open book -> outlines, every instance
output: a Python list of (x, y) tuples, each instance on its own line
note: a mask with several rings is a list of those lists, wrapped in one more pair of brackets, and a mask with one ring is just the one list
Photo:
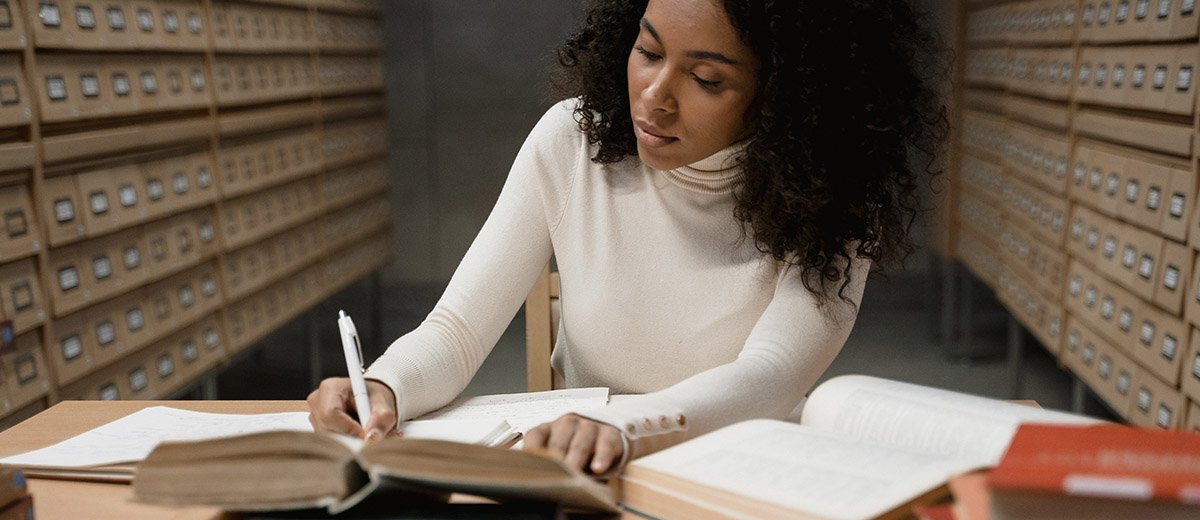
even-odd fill
[[(230, 437), (268, 431), (312, 431), (307, 412), (259, 414), (223, 414), (192, 411), (163, 406), (146, 408), (48, 447), (1, 459), (0, 464), (25, 468), (27, 476), (117, 482), (131, 482), (137, 462), (143, 460), (159, 443), (171, 441), (192, 441)], [(426, 416), (403, 423), (400, 429), (408, 439), (432, 439), (500, 447), (511, 446), (528, 429), (566, 413), (606, 405), (608, 398), (607, 388), (584, 388), (557, 391), (493, 395), (460, 399)]]
[(1095, 423), (1093, 419), (996, 400), (864, 376), (842, 376), (827, 381), (813, 391), (802, 411), (800, 424), (770, 420), (756, 420), (735, 424), (629, 463), (621, 479), (622, 505), (635, 512), (658, 518), (818, 518), (849, 519), (908, 516), (910, 505), (938, 492), (951, 476), (998, 463), (1020, 422), (1080, 424)]
[(609, 489), (550, 455), (444, 441), (391, 438), (365, 446), (357, 439), (311, 433), (278, 431), (208, 441), (162, 444), (141, 463), (133, 484), (135, 501), (165, 505), (203, 505), (241, 511), (281, 510), (322, 507), (335, 514), (352, 507), (373, 494), (389, 492), (424, 498), (460, 493), (504, 500), (557, 502), (567, 507), (613, 513), (616, 509)]

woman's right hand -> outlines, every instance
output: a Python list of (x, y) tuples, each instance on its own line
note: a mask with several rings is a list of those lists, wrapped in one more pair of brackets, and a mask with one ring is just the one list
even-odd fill
[(401, 435), (397, 428), (397, 414), (395, 397), (391, 389), (379, 381), (366, 380), (370, 405), (369, 417), (365, 429), (356, 418), (361, 411), (356, 410), (350, 378), (326, 378), (306, 399), (310, 409), (309, 419), (315, 432), (332, 432), (355, 436), (369, 442), (381, 440), (389, 436)]

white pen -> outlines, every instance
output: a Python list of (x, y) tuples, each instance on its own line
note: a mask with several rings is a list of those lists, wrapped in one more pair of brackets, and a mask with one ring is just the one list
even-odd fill
[(338, 322), (342, 343), (356, 408), (360, 424), (365, 428), (370, 414), (370, 407), (367, 388), (364, 377), (364, 370), (361, 349), (356, 329), (352, 320), (344, 311), (339, 310), (339, 317)]

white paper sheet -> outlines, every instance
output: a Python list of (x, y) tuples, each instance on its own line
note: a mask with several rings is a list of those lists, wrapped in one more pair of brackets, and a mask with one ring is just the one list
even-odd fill
[(575, 389), (482, 396), (460, 399), (441, 409), (422, 416), (418, 420), (467, 420), (504, 419), (517, 430), (523, 433), (545, 422), (550, 422), (564, 414), (602, 407), (608, 403), (608, 388), (582, 388)]
[(160, 442), (202, 440), (277, 430), (312, 431), (307, 412), (298, 412), (267, 414), (217, 414), (191, 411), (161, 406), (147, 408), (56, 444), (45, 448), (1, 459), (0, 464), (48, 468), (79, 468), (132, 462), (144, 459)]

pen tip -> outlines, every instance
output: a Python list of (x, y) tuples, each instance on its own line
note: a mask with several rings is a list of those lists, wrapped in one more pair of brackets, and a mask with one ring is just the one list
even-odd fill
[(344, 311), (345, 310), (339, 310), (339, 318), (344, 318), (346, 315)]

